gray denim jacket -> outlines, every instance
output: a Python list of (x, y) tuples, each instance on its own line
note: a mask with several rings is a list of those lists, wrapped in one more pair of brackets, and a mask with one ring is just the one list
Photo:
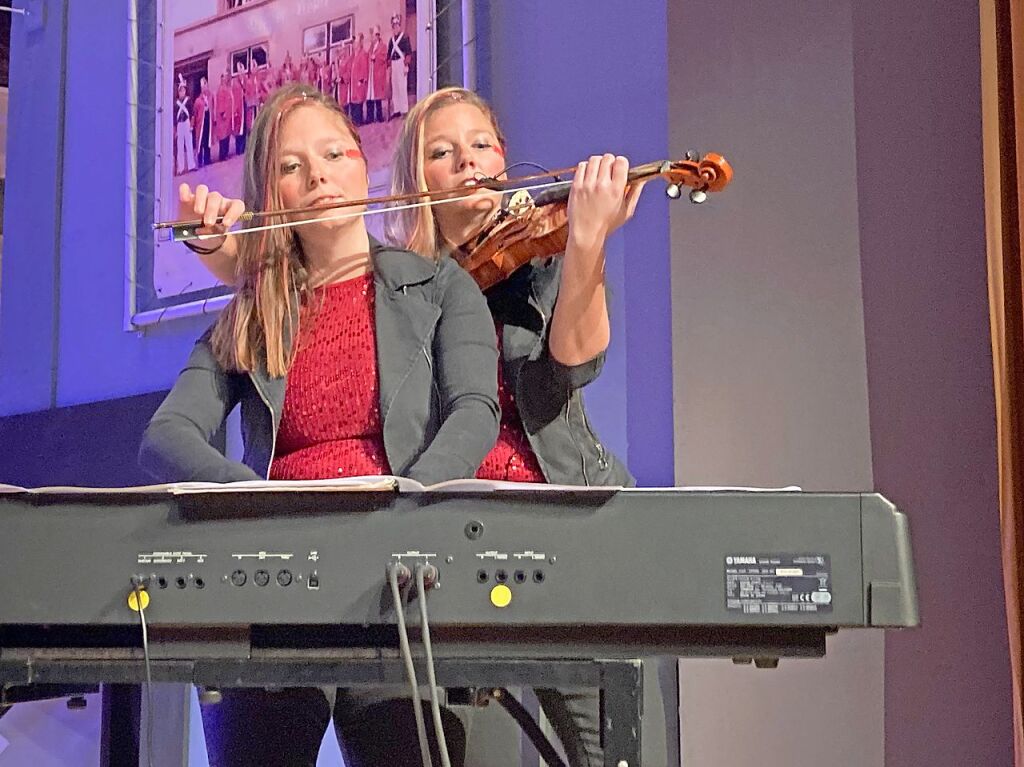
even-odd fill
[[(493, 329), (485, 300), (472, 279), (449, 257), (433, 262), (405, 250), (393, 249), (371, 240), (376, 305), (375, 324), (384, 446), (392, 472), (428, 484), (455, 478), (471, 477), (497, 438), (499, 417), (495, 371), (498, 362)], [(270, 377), (264, 369), (249, 373), (227, 372), (214, 359), (207, 334), (198, 341), (183, 371), (145, 430), (139, 458), (141, 466), (160, 481), (205, 481), (222, 482), (267, 478), (284, 401), (286, 379)], [(226, 458), (209, 443), (235, 405), (240, 403), (244, 456), (242, 465)]]
[(602, 444), (590, 425), (585, 409), (581, 389), (600, 375), (606, 357), (603, 353), (582, 365), (566, 366), (553, 359), (548, 348), (548, 333), (560, 283), (561, 259), (555, 258), (543, 263), (537, 261), (520, 269), (507, 280), (488, 290), (487, 297), (493, 316), (503, 323), (503, 363), (506, 381), (513, 382), (517, 408), (527, 436), (547, 481), (556, 485), (633, 486), (636, 482), (624, 464)]

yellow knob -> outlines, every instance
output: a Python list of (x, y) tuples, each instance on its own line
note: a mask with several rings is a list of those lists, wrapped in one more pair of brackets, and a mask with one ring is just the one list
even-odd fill
[(128, 605), (131, 610), (138, 612), (140, 611), (140, 602), (141, 604), (141, 609), (144, 610), (150, 605), (150, 597), (147, 590), (141, 589), (137, 592), (133, 590), (128, 596)]
[(508, 586), (502, 584), (498, 584), (491, 589), (490, 596), (491, 603), (498, 608), (503, 608), (508, 606), (512, 599), (512, 593)]

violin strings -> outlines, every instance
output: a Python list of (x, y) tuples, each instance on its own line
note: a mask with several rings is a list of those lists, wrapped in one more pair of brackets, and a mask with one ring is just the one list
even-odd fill
[[(431, 200), (390, 207), (385, 207), (358, 212), (349, 212), (325, 217), (321, 217), (289, 222), (283, 222), (233, 230), (220, 234), (215, 233), (197, 234), (178, 238), (171, 234), (170, 241), (181, 242), (192, 240), (203, 240), (217, 238), (230, 234), (253, 233), (303, 225), (385, 213), (389, 213), (452, 202), (465, 199), (465, 195), (441, 200)], [(572, 181), (560, 180), (511, 189), (503, 190), (506, 192), (531, 191), (568, 186)], [(495, 195), (505, 193), (495, 191)], [(280, 214), (285, 216), (287, 211)]]

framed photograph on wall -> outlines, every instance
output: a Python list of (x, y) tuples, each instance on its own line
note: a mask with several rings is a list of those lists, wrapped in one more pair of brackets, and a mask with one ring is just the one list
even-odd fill
[[(226, 304), (231, 291), (209, 274), (192, 252), (162, 232), (152, 233), (152, 222), (179, 219), (179, 187), (204, 185), (229, 197), (242, 197), (243, 160), (247, 137), (256, 115), (276, 88), (305, 81), (336, 98), (356, 124), (367, 157), (371, 196), (386, 194), (390, 188), (391, 164), (404, 113), (429, 89), (435, 42), (426, 32), (434, 0), (161, 0), (154, 4), (139, 4), (137, 23), (137, 116), (134, 133), (135, 150), (129, 181), (134, 210), (129, 213), (128, 289), (125, 324), (131, 330), (175, 317), (212, 311)], [(370, 232), (382, 236), (380, 216), (366, 219)]]

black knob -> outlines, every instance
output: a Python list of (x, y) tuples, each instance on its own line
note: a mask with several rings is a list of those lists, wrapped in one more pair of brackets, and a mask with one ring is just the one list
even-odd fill
[(232, 585), (239, 587), (243, 586), (247, 581), (247, 576), (244, 570), (238, 569), (231, 573), (230, 578)]
[(278, 572), (277, 577), (277, 581), (280, 586), (285, 587), (289, 586), (292, 582), (293, 578), (291, 571), (285, 569)]
[(261, 569), (254, 572), (254, 582), (261, 587), (267, 586), (270, 580), (270, 575), (268, 571)]

